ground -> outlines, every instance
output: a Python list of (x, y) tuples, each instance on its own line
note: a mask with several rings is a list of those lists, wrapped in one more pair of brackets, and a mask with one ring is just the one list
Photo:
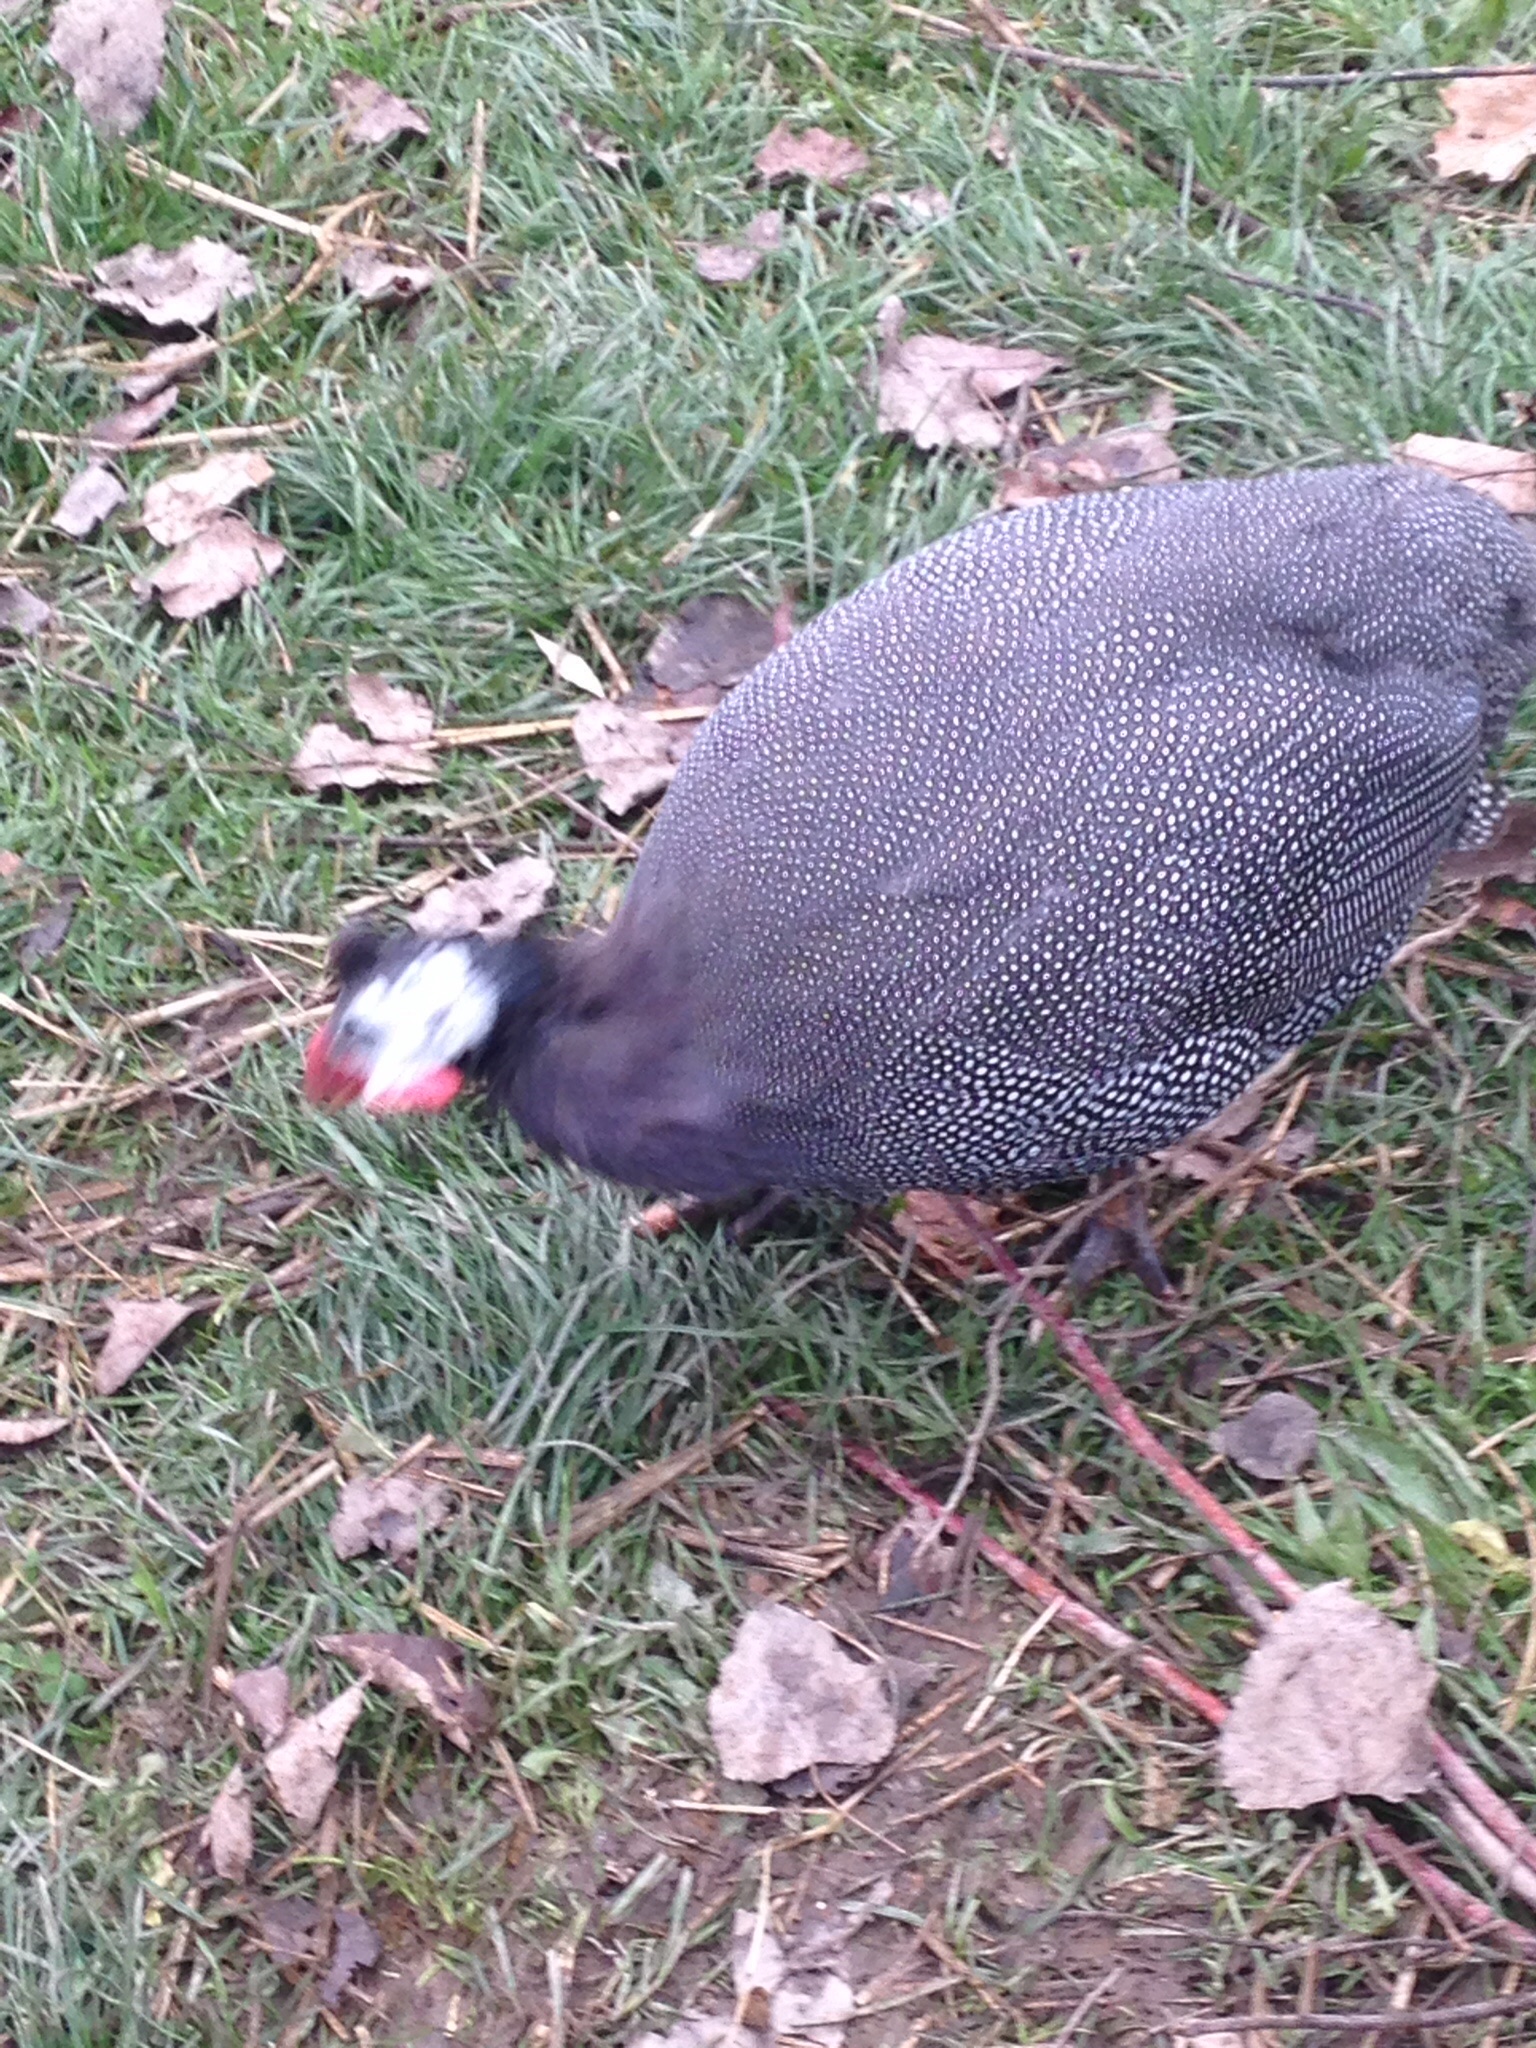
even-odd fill
[[(845, 0), (379, 7), (334, 33), (306, 5), (177, 7), (143, 175), (82, 122), (24, 1), (0, 26), (7, 94), (42, 111), (37, 133), (0, 135), (0, 410), (10, 443), (0, 561), (58, 613), (48, 634), (0, 647), (0, 918), (3, 1074), (19, 1109), (49, 1109), (66, 1070), (102, 1085), (86, 1113), (20, 1116), (0, 1143), (0, 1414), (57, 1413), (69, 1427), (0, 1468), (0, 2036), (13, 2044), (612, 2042), (729, 2004), (729, 1916), (768, 1895), (785, 1935), (843, 1913), (869, 2006), (849, 2044), (1156, 2040), (1170, 2016), (1483, 1997), (1519, 1985), (1501, 1957), (1457, 1951), (1345, 1813), (1243, 1814), (1217, 1789), (1206, 1728), (1048, 1626), (975, 1736), (962, 1726), (1035, 1609), (985, 1565), (896, 1625), (876, 1617), (879, 1548), (900, 1508), (840, 1457), (863, 1441), (942, 1495), (982, 1401), (988, 1284), (905, 1254), (887, 1219), (801, 1211), (751, 1244), (631, 1235), (625, 1197), (579, 1181), (458, 1107), (430, 1125), (381, 1126), (302, 1105), (294, 1012), (321, 1000), (323, 941), (349, 907), (521, 849), (553, 858), (566, 920), (603, 917), (629, 851), (599, 827), (564, 732), (447, 751), (432, 787), (316, 798), (284, 772), (307, 726), (338, 714), (347, 670), (380, 670), (427, 695), (441, 724), (557, 718), (571, 702), (533, 642), (589, 611), (627, 665), (687, 597), (724, 588), (806, 617), (886, 562), (988, 507), (993, 465), (877, 434), (868, 386), (879, 303), (899, 290), (912, 327), (1055, 353), (1069, 423), (1136, 419), (1165, 391), (1187, 473), (1232, 475), (1386, 452), (1414, 431), (1522, 445), (1536, 373), (1531, 174), (1493, 190), (1431, 177), (1432, 87), (1260, 92), (1230, 74), (1536, 58), (1532, 27), (1503, 4), (1107, 8), (1072, 0), (1022, 27), (1050, 46), (1189, 72), (1189, 84), (1082, 79), (1166, 176), (1056, 86), (904, 11)], [(1302, 1580), (1350, 1577), (1440, 1659), (1439, 1721), (1527, 1814), (1534, 1699), (1514, 1698), (1532, 1612), (1522, 1493), (1531, 1469), (1531, 941), (1476, 924), (1437, 940), (1313, 1046), (1271, 1096), (1308, 1136), (1281, 1177), (1152, 1184), (1178, 1291), (1167, 1305), (1112, 1273), (1080, 1318), (1141, 1409)], [(260, 330), (213, 355), (162, 432), (258, 425), (276, 474), (254, 514), (290, 561), (239, 609), (178, 627), (140, 605), (128, 582), (156, 553), (127, 510), (82, 543), (48, 527), (80, 430), (110, 406), (107, 366), (139, 351), (76, 286), (104, 255), (222, 235), (258, 268)], [(1113, 1432), (1041, 1335), (1016, 1329), (973, 1503), (993, 1528), (1224, 1693), (1254, 1638), (1205, 1531)], [(893, 1772), (855, 1808), (774, 1802), (716, 1779), (703, 1705), (737, 1614), (769, 1591), (814, 1606), (858, 1640), (928, 1664)], [(212, 1878), (196, 1830), (230, 1765), (258, 1757), (221, 1689), (229, 1673), (280, 1660), (309, 1710), (343, 1683), (324, 1634), (391, 1627), (453, 1633), (495, 1702), (496, 1740), (460, 1756), (405, 1706), (371, 1695), (319, 1834), (302, 1839), (264, 1802), (245, 1884)], [(333, 1471), (379, 1471), (426, 1434), (461, 1448), (450, 1521), (406, 1564), (332, 1554)], [(845, 193), (786, 189), (784, 246), (744, 285), (703, 283), (691, 246), (734, 236), (765, 203), (751, 159), (778, 120), (854, 136), (873, 168)], [(300, 222), (371, 191), (354, 222), (424, 253), (439, 283), (407, 311), (362, 308), (322, 266), (304, 234), (167, 185), (153, 165)], [(1207, 1450), (1212, 1427), (1260, 1383), (1300, 1390), (1320, 1414), (1318, 1459), (1294, 1485), (1254, 1483)], [(802, 1402), (584, 1544), (569, 1538), (572, 1510), (641, 1463), (700, 1441), (767, 1394)], [(383, 1953), (322, 2015), (314, 1960), (282, 1960), (260, 1914), (284, 1897), (368, 1913)], [(112, 1398), (89, 1393), (109, 1294), (195, 1297), (200, 1312)], [(364, 154), (337, 145), (329, 79), (351, 67), (424, 108), (433, 132)], [(1513, 1907), (1425, 1801), (1393, 1819), (1479, 1896)], [(255, 1481), (282, 1509), (249, 1532), (222, 1602), (218, 1550)], [(905, 224), (862, 203), (876, 186), (950, 194), (950, 218)], [(72, 921), (24, 966), (17, 944), (74, 885)], [(1536, 796), (1528, 705), (1504, 764), (1514, 794)], [(173, 1088), (155, 1079), (251, 1026), (251, 1043)], [(1016, 1213), (1027, 1247), (1082, 1193), (1066, 1189)], [(123, 458), (133, 490), (190, 459), (164, 445)], [(227, 983), (221, 1003), (129, 1027), (115, 1021)], [(1512, 2042), (1529, 2017), (1433, 2037)], [(913, 1823), (1004, 1759), (1019, 1771)]]

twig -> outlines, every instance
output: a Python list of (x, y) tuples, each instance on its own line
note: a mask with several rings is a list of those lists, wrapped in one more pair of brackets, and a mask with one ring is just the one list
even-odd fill
[(1312, 303), (1323, 307), (1347, 311), (1379, 321), (1387, 320), (1386, 310), (1370, 300), (1266, 278), (1246, 271), (1219, 266), (1217, 274), (1231, 281)]
[(1001, 1338), (1020, 1297), (1019, 1284), (1011, 1285), (996, 1309), (985, 1344), (986, 1392), (977, 1420), (967, 1437), (960, 1470), (939, 1518), (935, 1519), (919, 1538), (911, 1554), (910, 1565), (915, 1568), (936, 1543), (949, 1517), (960, 1507), (970, 1489), (981, 1454), (996, 1417), (1002, 1391)]
[(634, 1509), (681, 1478), (708, 1468), (721, 1454), (736, 1447), (762, 1418), (765, 1410), (755, 1407), (710, 1437), (645, 1466), (585, 1503), (572, 1517), (567, 1538), (570, 1548), (578, 1548), (622, 1522)]
[(475, 262), (478, 252), (480, 215), (483, 192), (485, 162), (486, 106), (484, 99), (477, 99), (473, 113), (470, 146), (470, 179), (466, 207), (464, 246), (466, 262)]
[(1180, 86), (1198, 84), (1203, 88), (1251, 85), (1257, 88), (1285, 90), (1434, 82), (1467, 78), (1502, 78), (1536, 74), (1536, 63), (1483, 66), (1420, 67), (1383, 71), (1354, 70), (1325, 73), (1256, 74), (1239, 73), (1199, 79), (1189, 72), (1068, 54), (1014, 41), (991, 42), (966, 23), (892, 0), (890, 12), (917, 21), (940, 36), (981, 41), (990, 52), (1042, 68)]
[[(529, 720), (479, 726), (438, 728), (423, 744), (433, 749), (479, 746), (508, 740), (567, 733), (573, 728), (574, 713), (540, 720)], [(697, 721), (708, 717), (713, 707), (695, 706), (674, 706), (640, 712), (641, 716), (660, 724)]]
[[(225, 444), (297, 431), (311, 424), (307, 419), (295, 417), (270, 423), (220, 427), (144, 437), (125, 443), (117, 452), (136, 452), (208, 444)], [(41, 446), (74, 446), (88, 440), (88, 433), (62, 433), (23, 429), (15, 429), (15, 439)]]
[(1189, 2038), (1226, 2032), (1247, 2032), (1265, 2029), (1349, 2033), (1426, 2031), (1536, 2010), (1536, 1991), (1456, 2005), (1387, 2010), (1371, 2014), (1329, 2014), (1314, 2012), (1293, 2015), (1255, 2014), (1169, 2021), (1170, 2031)]
[(88, 1415), (82, 1413), (79, 1417), (81, 1424), (118, 1476), (146, 1511), (158, 1518), (202, 1557), (207, 1558), (215, 1547), (191, 1531), (172, 1510), (162, 1504), (126, 1466), (107, 1440), (95, 1426)]

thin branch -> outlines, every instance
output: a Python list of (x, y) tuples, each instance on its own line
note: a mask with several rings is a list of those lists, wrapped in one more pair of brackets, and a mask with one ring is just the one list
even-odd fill
[(1364, 2014), (1330, 2014), (1311, 2012), (1286, 2015), (1273, 2013), (1237, 2015), (1200, 2019), (1180, 2018), (1172, 2024), (1177, 2034), (1191, 2038), (1213, 2034), (1273, 2030), (1327, 2031), (1336, 2033), (1403, 2032), (1427, 2031), (1536, 2010), (1536, 1991), (1453, 2005), (1390, 2010)]

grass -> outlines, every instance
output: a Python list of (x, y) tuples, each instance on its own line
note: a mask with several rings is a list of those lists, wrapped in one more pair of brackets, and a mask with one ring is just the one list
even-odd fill
[[(912, 325), (1062, 354), (1083, 416), (1174, 392), (1189, 473), (1235, 475), (1385, 452), (1414, 430), (1519, 442), (1536, 325), (1529, 180), (1487, 194), (1427, 179), (1434, 93), (1410, 87), (1264, 96), (1232, 72), (1536, 56), (1530, 25), (1498, 5), (1117, 9), (1071, 0), (1038, 33), (1059, 46), (1189, 69), (1189, 88), (1092, 81), (1096, 96), (1149, 147), (1266, 224), (1244, 238), (1072, 114), (1053, 84), (854, 0), (472, 8), (443, 30), (396, 0), (340, 39), (234, 1), (174, 12), (165, 90), (137, 139), (156, 163), (305, 218), (372, 190), (377, 220), (445, 265), (432, 297), (407, 315), (360, 310), (329, 275), (191, 382), (167, 431), (291, 420), (257, 516), (291, 551), (285, 573), (234, 617), (178, 629), (140, 608), (128, 584), (152, 551), (126, 515), (77, 545), (45, 524), (74, 454), (13, 440), (0, 510), (7, 565), (57, 606), (60, 628), (0, 668), (1, 842), (27, 863), (0, 891), (6, 992), (89, 1047), (93, 1072), (132, 1082), (198, 1043), (199, 1020), (111, 1035), (112, 1019), (234, 975), (214, 935), (231, 928), (326, 935), (345, 907), (440, 860), (537, 845), (558, 858), (564, 916), (599, 919), (623, 871), (536, 782), (572, 768), (562, 741), (450, 753), (433, 790), (322, 802), (294, 791), (282, 766), (352, 668), (384, 668), (456, 721), (547, 716), (565, 706), (531, 640), (588, 606), (627, 661), (687, 596), (725, 587), (812, 611), (989, 503), (991, 474), (877, 436), (865, 384), (879, 302), (900, 290)], [(582, 2039), (623, 2042), (723, 1952), (718, 1905), (655, 2003), (634, 2002), (708, 1900), (676, 1852), (631, 1914), (591, 1917), (651, 1867), (649, 1790), (710, 1785), (703, 1702), (747, 1574), (668, 1531), (738, 1519), (867, 1542), (892, 1516), (836, 1466), (833, 1414), (943, 1489), (982, 1392), (982, 1302), (927, 1301), (954, 1344), (941, 1354), (825, 1212), (748, 1251), (628, 1237), (622, 1197), (572, 1180), (458, 1111), (423, 1132), (315, 1116), (296, 1101), (294, 1045), (271, 1039), (215, 1080), (85, 1123), (13, 1122), (3, 1157), (7, 1260), (85, 1185), (131, 1181), (123, 1227), (0, 1307), (0, 1399), (18, 1410), (81, 1400), (103, 1296), (117, 1283), (210, 1293), (221, 1305), (91, 1418), (142, 1489), (206, 1542), (267, 1459), (326, 1448), (370, 1468), (425, 1433), (527, 1453), (514, 1482), (458, 1498), (453, 1526), (412, 1571), (333, 1558), (328, 1489), (296, 1503), (246, 1551), (223, 1661), (284, 1660), (315, 1704), (341, 1683), (315, 1639), (337, 1628), (420, 1627), (423, 1603), (497, 1648), (473, 1654), (542, 1817), (531, 1845), (490, 1758), (445, 1759), (411, 1716), (374, 1700), (349, 1743), (334, 1851), (295, 1853), (269, 1813), (258, 1820), (262, 1886), (364, 1898), (421, 2007), (342, 2008), (377, 2040), (438, 2038), (452, 1985), (486, 2040), (552, 2038), (545, 1953), (570, 1943)], [(1501, 1728), (1531, 1609), (1516, 1488), (1531, 1471), (1528, 1235), (1534, 1158), (1528, 945), (1477, 931), (1415, 988), (1388, 984), (1311, 1049), (1306, 1114), (1337, 1174), (1222, 1225), (1198, 1209), (1172, 1242), (1191, 1289), (1175, 1319), (1113, 1279), (1084, 1312), (1129, 1387), (1191, 1457), (1254, 1373), (1289, 1376), (1321, 1411), (1320, 1483), (1256, 1496), (1229, 1470), (1216, 1481), (1301, 1577), (1352, 1576), (1443, 1652), (1442, 1715), (1496, 1783), (1528, 1801), (1531, 1714)], [(238, 1750), (225, 1709), (198, 1707), (211, 1606), (205, 1561), (78, 1429), (0, 1471), (0, 1973), (14, 2046), (291, 2039), (316, 2017), (174, 1831), (202, 1811)], [(1346, 1842), (1326, 1852), (1258, 1939), (1253, 1922), (1320, 1828), (1310, 1817), (1237, 1815), (1213, 1788), (1207, 1745), (1128, 1683), (1073, 1721), (1102, 1674), (1047, 1635), (1010, 1698), (1019, 1727), (1056, 1730), (1044, 1807), (1003, 1807), (915, 1850), (925, 1913), (1013, 2013), (950, 1992), (934, 2040), (1050, 2039), (1083, 1989), (1044, 1931), (1132, 1925), (1138, 1878), (1206, 1886), (1176, 1983), (1232, 2008), (1262, 1981), (1288, 1999), (1305, 1946), (1323, 1941), (1329, 1993), (1382, 2004), (1406, 1909), (1399, 1884)], [(44, 63), (38, 12), (0, 27), (8, 90), (43, 113), (0, 199), (0, 415), (6, 432), (74, 433), (108, 408), (105, 364), (132, 352), (61, 278), (136, 242), (225, 235), (257, 266), (262, 313), (301, 275), (312, 245), (129, 173)], [(1031, 1521), (1070, 1480), (1059, 1558), (1114, 1612), (1162, 1637), (1207, 1683), (1231, 1684), (1243, 1631), (1191, 1525), (1038, 1346), (1011, 1346), (997, 1483)], [(762, 204), (750, 159), (780, 118), (854, 134), (875, 166), (845, 200), (787, 192), (785, 244), (749, 285), (723, 292), (695, 278), (689, 244), (735, 233)], [(573, 1554), (560, 1533), (572, 1505), (639, 1461), (694, 1440), (767, 1388), (802, 1397), (826, 1420), (819, 1445), (757, 1431), (735, 1461)], [(330, 1200), (255, 1252), (324, 1251), (306, 1292), (244, 1301), (251, 1238), (234, 1207), (168, 1257), (169, 1205), (259, 1179), (323, 1175)], [(430, 111), (433, 136), (382, 156), (338, 149), (327, 82), (348, 64)], [(953, 218), (912, 234), (870, 216), (859, 193), (922, 184), (954, 194)], [(84, 885), (65, 943), (25, 976), (13, 948), (68, 875)], [(36, 1081), (66, 1061), (56, 1038), (6, 1012), (0, 1077)], [(1056, 1856), (1067, 1820), (1097, 1799), (1111, 1822), (1101, 1861), (1073, 1876)], [(460, 263), (475, 100), (487, 107), (480, 257)], [(1231, 271), (1375, 301), (1382, 320), (1234, 280)], [(259, 953), (296, 1002), (315, 994), (314, 949)], [(1518, 1569), (1501, 1575), (1451, 1529), (1471, 1520), (1506, 1532)], [(581, 152), (561, 116), (616, 138), (631, 160), (616, 173)], [(1536, 795), (1529, 706), (1507, 763), (1515, 794)], [(125, 459), (134, 491), (189, 459), (170, 450)], [(657, 1562), (682, 1575), (706, 1604), (670, 1612)], [(1003, 1646), (1025, 1619), (992, 1587), (983, 1600)], [(437, 450), (464, 465), (447, 490), (417, 476)], [(1439, 1852), (1474, 1889), (1491, 1888), (1451, 1843)], [(1503, 1429), (1507, 1475), (1471, 1448)], [(983, 146), (1000, 121), (1016, 147), (1005, 165)], [(1179, 1796), (1151, 1805), (1149, 1755)]]

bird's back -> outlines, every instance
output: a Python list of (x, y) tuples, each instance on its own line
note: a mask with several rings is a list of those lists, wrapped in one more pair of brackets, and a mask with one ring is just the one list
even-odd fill
[[(1372, 980), (1419, 904), (1435, 862), (1462, 834), (1481, 772), (1536, 661), (1536, 565), (1517, 529), (1483, 500), (1402, 469), (1357, 469), (1089, 496), (983, 520), (920, 552), (829, 610), (742, 683), (695, 742), (653, 829), (608, 948), (606, 976), (624, 959), (664, 957), (678, 992), (677, 1059), (640, 1063), (710, 1097), (710, 1114), (771, 1180), (868, 1194), (907, 1184), (978, 1188), (1016, 1185), (1121, 1159), (1189, 1130)], [(626, 1029), (619, 980), (607, 1010)]]

